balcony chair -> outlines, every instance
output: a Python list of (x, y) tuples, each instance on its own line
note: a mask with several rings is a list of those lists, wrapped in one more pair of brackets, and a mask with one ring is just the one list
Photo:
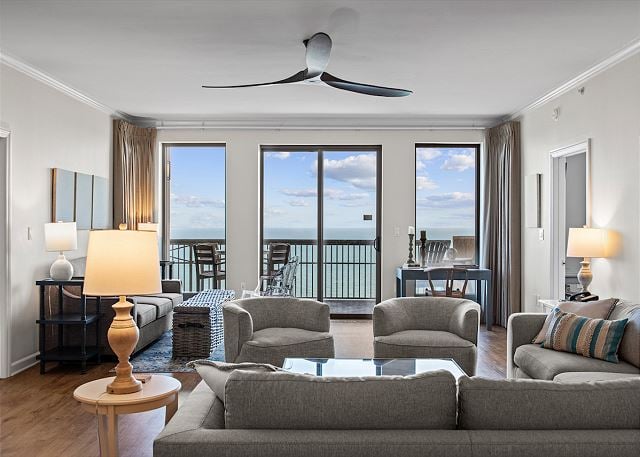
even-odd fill
[(473, 263), (477, 260), (475, 259), (476, 253), (476, 241), (475, 236), (455, 236), (455, 234), (452, 238), (453, 241), (452, 246), (456, 253), (456, 258), (455, 260), (468, 263)]
[(260, 278), (261, 283), (267, 282), (267, 287), (279, 273), (279, 269), (288, 263), (290, 254), (291, 246), (287, 243), (271, 242), (273, 243), (269, 243), (266, 262), (266, 270)]
[(440, 297), (410, 297), (389, 299), (375, 306), (373, 316), (374, 344), (374, 358), (453, 358), (469, 376), (474, 376), (476, 369), (478, 332), (480, 315), (480, 306), (472, 301), (458, 298)]
[(223, 305), (224, 338), (225, 358), (227, 362), (245, 362), (268, 363), (281, 367), (286, 357), (321, 358), (331, 358), (335, 357), (333, 337), (330, 333), (330, 311), (328, 305), (314, 300), (285, 297), (259, 297), (237, 300)]
[[(451, 242), (450, 240), (426, 240), (426, 256), (427, 254), (426, 264), (429, 265), (438, 264), (442, 262), (446, 253), (450, 246)], [(420, 248), (418, 244), (418, 253), (420, 256)]]
[(213, 279), (213, 288), (221, 288), (221, 281), (226, 279), (225, 262), (224, 252), (218, 250), (218, 243), (199, 243), (193, 245), (193, 249), (195, 264), (197, 290), (198, 292), (204, 289), (204, 281), (207, 279)]
[(289, 262), (282, 267), (279, 272), (270, 283), (265, 291), (265, 295), (270, 296), (293, 296), (297, 271), (299, 262), (298, 257), (293, 257)]

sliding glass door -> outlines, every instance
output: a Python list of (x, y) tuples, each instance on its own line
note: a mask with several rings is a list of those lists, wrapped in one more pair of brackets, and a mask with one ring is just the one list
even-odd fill
[(379, 300), (380, 220), (380, 170), (381, 148), (377, 146), (312, 146), (295, 147), (285, 146), (264, 146), (262, 150), (262, 197), (261, 202), (263, 259), (271, 242), (285, 242), (291, 244), (291, 257), (298, 257), (300, 264), (296, 279), (296, 296), (314, 298), (325, 301), (332, 307), (332, 314), (357, 315), (371, 313), (372, 306)]

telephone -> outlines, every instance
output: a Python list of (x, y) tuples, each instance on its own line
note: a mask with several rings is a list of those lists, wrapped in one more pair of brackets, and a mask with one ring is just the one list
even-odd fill
[(569, 301), (571, 301), (586, 302), (599, 300), (599, 296), (593, 295), (588, 291), (586, 292), (582, 292), (574, 294), (569, 297)]

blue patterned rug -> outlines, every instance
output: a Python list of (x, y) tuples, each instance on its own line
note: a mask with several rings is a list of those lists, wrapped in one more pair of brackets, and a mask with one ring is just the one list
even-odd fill
[[(191, 372), (195, 370), (186, 367), (186, 363), (197, 358), (172, 358), (172, 331), (168, 330), (159, 339), (132, 358), (131, 361), (135, 373), (160, 373)], [(219, 345), (211, 355), (208, 360), (219, 361), (224, 361), (224, 349), (223, 345)]]

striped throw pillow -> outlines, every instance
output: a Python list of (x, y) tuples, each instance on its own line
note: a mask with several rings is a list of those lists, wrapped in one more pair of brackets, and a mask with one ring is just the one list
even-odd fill
[(572, 313), (566, 313), (557, 308), (552, 311), (553, 316), (548, 328), (542, 347), (555, 350), (573, 353), (592, 358), (596, 358), (614, 363), (618, 362), (617, 351), (623, 336), (628, 319), (616, 320), (593, 319), (576, 315)]

